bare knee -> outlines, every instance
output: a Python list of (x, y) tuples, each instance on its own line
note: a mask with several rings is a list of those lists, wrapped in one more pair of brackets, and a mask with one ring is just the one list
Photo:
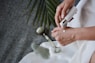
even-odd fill
[(94, 52), (90, 60), (90, 63), (95, 63), (95, 52)]

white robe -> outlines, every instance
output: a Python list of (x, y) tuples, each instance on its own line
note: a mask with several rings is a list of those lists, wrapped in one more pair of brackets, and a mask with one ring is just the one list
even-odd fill
[[(32, 52), (28, 54), (24, 57), (22, 59), (19, 63), (89, 63), (91, 57), (95, 50), (95, 43), (94, 39), (93, 41), (81, 40), (83, 41), (76, 41), (66, 46), (60, 46), (60, 44), (56, 41), (55, 40), (56, 45), (61, 47), (62, 48), (62, 52), (58, 54), (56, 54), (52, 52), (52, 48), (49, 44), (48, 42), (42, 43), (41, 46), (48, 48), (49, 48), (50, 52), (50, 59), (46, 59), (48, 60), (42, 58), (38, 56), (33, 52)], [(78, 11), (76, 15), (74, 16), (74, 20), (67, 25), (73, 27), (74, 27), (78, 28), (76, 27), (86, 27), (95, 26), (95, 0), (82, 0), (78, 3), (77, 7)]]

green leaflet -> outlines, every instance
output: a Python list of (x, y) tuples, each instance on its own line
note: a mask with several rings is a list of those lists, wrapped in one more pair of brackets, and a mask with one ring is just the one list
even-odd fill
[[(40, 25), (41, 26), (48, 27), (49, 29), (50, 25), (54, 25), (55, 26), (54, 16), (55, 14), (56, 8), (60, 2), (60, 0), (36, 0), (32, 1), (34, 0), (29, 0), (29, 4), (27, 6), (28, 9), (30, 5), (32, 5), (30, 10), (29, 11), (28, 18), (27, 19), (27, 23), (32, 15), (33, 9), (37, 8), (35, 9), (38, 9), (34, 12), (36, 12), (33, 22), (33, 24), (37, 26), (38, 25), (39, 26)], [(31, 2), (32, 2), (32, 3), (31, 4)]]

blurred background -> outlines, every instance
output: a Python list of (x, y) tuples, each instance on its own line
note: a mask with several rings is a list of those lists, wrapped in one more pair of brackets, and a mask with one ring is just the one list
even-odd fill
[[(27, 4), (28, 5), (30, 1), (32, 2), (36, 0), (0, 0), (0, 63), (18, 63), (23, 57), (24, 56), (30, 52), (32, 52), (31, 45), (32, 42), (36, 42), (39, 43), (47, 41), (42, 37), (44, 36), (37, 35), (35, 31), (37, 27), (38, 26), (32, 25), (35, 23), (33, 23), (35, 16), (35, 14), (38, 13), (34, 10), (37, 10), (37, 7), (35, 7), (31, 14), (32, 14), (30, 18), (28, 17), (27, 19), (26, 11), (27, 13), (29, 8), (30, 9), (32, 7), (27, 8)], [(30, 3), (30, 6), (34, 6), (32, 4), (34, 3)], [(76, 4), (75, 5), (77, 4), (79, 0), (76, 0)], [(35, 24), (38, 25), (40, 24)], [(28, 24), (27, 22), (28, 20)], [(28, 19), (29, 18), (29, 21)]]

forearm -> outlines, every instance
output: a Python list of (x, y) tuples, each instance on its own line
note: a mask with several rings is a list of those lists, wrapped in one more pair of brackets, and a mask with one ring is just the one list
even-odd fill
[(81, 28), (76, 29), (76, 35), (75, 33), (76, 38), (75, 36), (76, 40), (95, 40), (95, 26), (91, 27), (87, 27)]

